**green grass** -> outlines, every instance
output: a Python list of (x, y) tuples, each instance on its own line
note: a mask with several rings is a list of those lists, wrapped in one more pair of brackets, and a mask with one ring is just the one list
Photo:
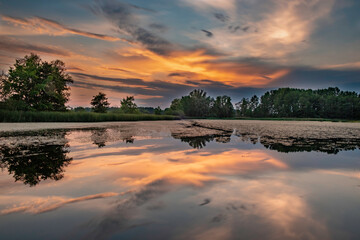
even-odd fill
[(106, 113), (80, 112), (34, 112), (16, 111), (0, 110), (0, 122), (91, 122), (114, 121), (140, 121), (163, 120), (176, 120), (180, 118), (176, 116), (164, 115), (142, 114), (128, 114)]
[[(141, 114), (133, 114), (107, 113), (79, 112), (34, 112), (0, 110), (0, 122), (92, 122), (115, 121), (144, 121), (167, 120), (177, 120), (181, 118), (177, 116), (167, 115)], [(341, 122), (360, 122), (359, 120), (334, 119), (316, 118), (259, 118), (255, 117), (251, 118), (245, 117), (236, 117), (234, 118), (225, 118), (231, 120), (261, 120), (284, 121), (318, 121)], [(185, 119), (212, 119), (216, 120), (221, 118), (191, 118), (185, 117)]]

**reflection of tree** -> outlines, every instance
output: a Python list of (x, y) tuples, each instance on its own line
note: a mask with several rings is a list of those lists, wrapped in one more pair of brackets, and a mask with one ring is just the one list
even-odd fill
[(234, 134), (239, 137), (242, 141), (247, 142), (257, 143), (258, 139), (260, 139), (260, 142), (265, 148), (278, 151), (287, 153), (290, 152), (302, 152), (306, 151), (308, 152), (315, 151), (324, 152), (330, 154), (336, 154), (340, 151), (345, 150), (354, 150), (360, 147), (360, 139), (350, 138), (349, 139), (343, 138), (333, 138), (325, 139), (305, 138), (286, 137), (266, 136), (260, 136), (255, 134), (245, 133), (241, 133), (238, 131)]
[(133, 144), (135, 139), (131, 136), (132, 137), (125, 137), (124, 136), (123, 141), (125, 141), (126, 144), (130, 143)]
[(199, 137), (183, 137), (179, 139), (183, 142), (184, 142), (188, 143), (191, 147), (195, 148), (200, 149), (204, 147), (205, 147), (207, 142), (210, 142), (214, 140), (214, 137), (212, 136), (203, 136)]
[(221, 136), (218, 136), (215, 138), (216, 142), (225, 143), (229, 143), (231, 140), (231, 135), (225, 135)]
[(198, 149), (204, 148), (206, 145), (206, 143), (216, 140), (216, 142), (225, 143), (226, 143), (230, 142), (231, 138), (231, 134), (226, 134), (222, 135), (208, 135), (192, 137), (183, 137), (173, 136), (174, 138), (179, 139), (183, 142), (189, 143), (188, 144), (192, 147)]
[(91, 141), (100, 148), (106, 146), (106, 142), (109, 136), (107, 131), (108, 130), (104, 128), (102, 129), (96, 129), (91, 131), (92, 133), (91, 137)]
[(51, 179), (56, 181), (62, 179), (63, 177), (64, 168), (71, 162), (72, 158), (67, 157), (68, 149), (68, 144), (51, 144), (47, 145), (43, 144), (33, 145), (18, 145), (13, 147), (5, 146), (0, 146), (0, 166), (2, 169), (7, 168), (9, 174), (13, 174), (15, 181), (22, 181), (26, 184), (33, 186), (37, 185), (42, 180)]
[(269, 149), (287, 153), (290, 152), (302, 152), (306, 151), (308, 152), (315, 151), (324, 152), (330, 154), (336, 154), (341, 151), (356, 150), (354, 149), (360, 148), (360, 139), (306, 139), (298, 138), (282, 139), (274, 140), (273, 138), (263, 137), (259, 139), (261, 143), (265, 147)]
[[(341, 151), (360, 149), (360, 138), (332, 138), (324, 139), (304, 138), (269, 136), (261, 136), (260, 134), (248, 133), (242, 133), (239, 131), (235, 131), (235, 136), (239, 137), (242, 141), (257, 144), (259, 141), (265, 148), (282, 152), (302, 152), (306, 151), (308, 152), (315, 151), (324, 152), (330, 154), (336, 154)], [(215, 134), (199, 136), (192, 136), (188, 132), (184, 133), (178, 132), (173, 132), (172, 137), (180, 140), (189, 144), (191, 147), (199, 149), (204, 148), (208, 142), (214, 141), (222, 143), (226, 143), (230, 142), (232, 133), (226, 132), (222, 134)], [(188, 128), (194, 127), (192, 126)]]

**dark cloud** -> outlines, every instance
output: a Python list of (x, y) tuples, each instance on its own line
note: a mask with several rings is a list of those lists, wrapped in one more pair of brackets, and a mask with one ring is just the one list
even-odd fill
[(172, 44), (166, 40), (155, 35), (147, 30), (143, 28), (139, 27), (134, 31), (132, 33), (133, 37), (144, 46), (151, 51), (161, 55), (166, 55), (170, 53), (172, 49)]
[(178, 77), (190, 79), (190, 78), (195, 79), (197, 75), (196, 73), (187, 71), (179, 71), (177, 72), (173, 72), (168, 74), (169, 77)]
[(134, 4), (129, 4), (129, 6), (134, 7), (132, 8), (137, 9), (153, 13), (155, 13), (158, 11), (149, 8), (145, 8)]
[(130, 73), (132, 72), (124, 69), (118, 68), (105, 68), (109, 70), (124, 72), (129, 73)]
[(240, 26), (229, 26), (228, 29), (229, 29), (231, 33), (233, 33), (237, 32), (240, 28)]
[(153, 29), (162, 33), (166, 32), (168, 29), (168, 27), (162, 24), (156, 23), (152, 23), (147, 26), (152, 29)]
[[(139, 43), (149, 50), (161, 55), (167, 55), (174, 49), (174, 45), (168, 41), (144, 28), (139, 26), (139, 24), (134, 14), (133, 15), (134, 6), (130, 4), (126, 3), (118, 2), (114, 0), (97, 0), (95, 5), (91, 6), (92, 13), (103, 16), (115, 25), (118, 29), (119, 33), (124, 34), (130, 37), (129, 41)], [(139, 7), (135, 8), (139, 10)]]
[(78, 71), (84, 71), (84, 70), (78, 67), (67, 67), (66, 69), (70, 71), (75, 71), (73, 70)]
[(239, 30), (241, 29), (243, 32), (247, 32), (250, 28), (250, 26), (247, 26), (241, 27), (237, 25), (238, 26), (232, 26), (232, 25), (227, 28), (229, 29), (231, 33), (235, 33)]
[(32, 44), (17, 40), (13, 38), (2, 36), (0, 39), (0, 50), (1, 50), (13, 53), (13, 52), (22, 53), (28, 54), (32, 52), (37, 53), (37, 52), (54, 55), (63, 56), (70, 56), (70, 52), (67, 51), (56, 47), (50, 46), (40, 45), (36, 44)]
[(186, 75), (179, 73), (171, 73), (167, 75), (170, 77), (183, 77)]
[(192, 46), (187, 48), (186, 50), (190, 52), (195, 51), (202, 51), (204, 55), (210, 55), (216, 57), (225, 57), (229, 55), (225, 53), (216, 49), (212, 46), (202, 43), (204, 44), (200, 44), (194, 45)]
[(208, 37), (213, 37), (213, 33), (209, 31), (203, 29), (200, 31), (203, 31), (206, 35)]
[(220, 21), (222, 22), (226, 22), (230, 20), (230, 17), (222, 13), (214, 13), (214, 17)]
[(261, 75), (263, 76), (259, 76), (261, 77), (268, 80), (272, 80), (272, 78), (265, 75)]
[(246, 26), (241, 29), (245, 32), (247, 32), (249, 30), (250, 26)]
[(75, 78), (90, 79), (98, 80), (115, 82), (130, 85), (142, 85), (147, 83), (141, 79), (133, 78), (115, 78), (99, 76), (95, 75), (91, 75), (82, 73), (75, 72), (71, 72), (71, 76), (72, 74)]

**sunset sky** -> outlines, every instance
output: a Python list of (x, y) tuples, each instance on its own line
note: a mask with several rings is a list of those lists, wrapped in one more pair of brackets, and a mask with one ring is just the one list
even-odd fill
[(16, 59), (32, 52), (38, 54), (45, 60), (59, 59), (64, 61), (74, 80), (71, 90), (70, 106), (88, 106), (93, 95), (101, 91), (107, 94), (112, 106), (119, 106), (121, 98), (133, 94), (139, 106), (155, 106), (167, 107), (174, 98), (184, 95), (196, 88), (205, 89), (211, 96), (230, 95), (234, 102), (246, 97), (280, 87), (321, 88), (337, 86), (344, 90), (360, 91), (360, 0), (354, 0), (126, 0), (63, 0), (59, 1), (37, 0), (0, 0), (0, 70), (7, 71)]

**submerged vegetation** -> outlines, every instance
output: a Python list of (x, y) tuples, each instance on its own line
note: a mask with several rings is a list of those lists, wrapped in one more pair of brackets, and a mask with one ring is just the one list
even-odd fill
[(357, 92), (341, 91), (338, 87), (333, 88), (314, 90), (309, 89), (281, 88), (269, 91), (260, 97), (255, 95), (250, 98), (244, 98), (239, 102), (235, 104), (235, 110), (230, 97), (225, 95), (214, 98), (207, 95), (204, 90), (196, 89), (192, 91), (188, 95), (172, 101), (170, 107), (163, 110), (159, 107), (137, 107), (134, 96), (128, 96), (120, 101), (120, 107), (111, 107), (105, 93), (100, 92), (90, 100), (91, 108), (78, 107), (73, 109), (66, 106), (70, 96), (68, 84), (73, 83), (72, 77), (66, 72), (65, 64), (59, 60), (50, 62), (42, 61), (38, 55), (32, 54), (21, 59), (17, 59), (15, 65), (9, 69), (8, 74), (0, 74), (0, 121), (7, 122), (51, 122), (55, 121), (64, 122), (70, 121), (79, 122), (110, 121), (164, 120), (178, 119), (183, 117), (196, 118), (257, 118), (278, 120), (283, 119), (338, 119), (360, 119), (360, 96)]

